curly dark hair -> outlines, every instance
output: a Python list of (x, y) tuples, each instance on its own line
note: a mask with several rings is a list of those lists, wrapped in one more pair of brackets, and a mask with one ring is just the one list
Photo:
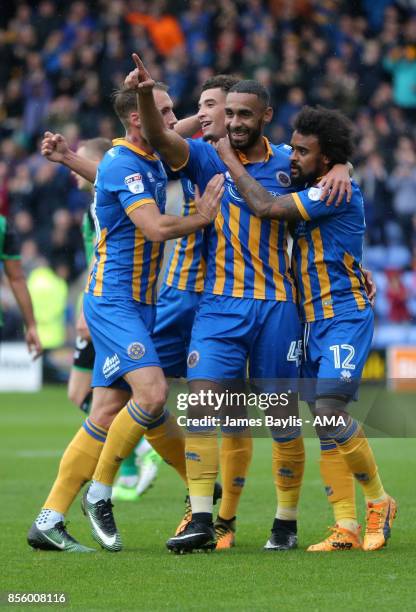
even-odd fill
[(209, 77), (203, 84), (201, 88), (201, 92), (211, 89), (218, 88), (227, 93), (234, 85), (240, 81), (238, 77), (230, 75), (220, 74), (215, 76)]
[(314, 107), (304, 106), (295, 118), (294, 125), (294, 130), (303, 135), (313, 135), (317, 137), (322, 154), (329, 158), (331, 165), (339, 163), (344, 165), (351, 157), (354, 150), (354, 129), (353, 125), (349, 119), (339, 111), (325, 108), (320, 106)]

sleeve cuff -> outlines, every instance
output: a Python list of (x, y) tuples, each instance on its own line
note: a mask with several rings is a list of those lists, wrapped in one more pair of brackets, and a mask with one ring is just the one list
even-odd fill
[(175, 167), (169, 165), (170, 169), (174, 172), (177, 172), (183, 169), (188, 163), (190, 155), (190, 151), (188, 147), (188, 153), (185, 162), (179, 166)]
[(292, 193), (292, 196), (299, 212), (302, 217), (305, 221), (310, 221), (310, 217), (307, 212), (298, 194), (296, 193)]
[(151, 198), (145, 198), (143, 199), (135, 202), (128, 206), (125, 210), (127, 214), (129, 214), (138, 208), (146, 204), (156, 204), (155, 200)]

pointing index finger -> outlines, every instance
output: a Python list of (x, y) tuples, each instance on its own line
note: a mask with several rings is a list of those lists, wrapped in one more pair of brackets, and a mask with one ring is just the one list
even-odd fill
[(144, 66), (141, 60), (137, 54), (133, 52), (132, 57), (132, 58), (138, 70), (143, 70), (144, 68)]

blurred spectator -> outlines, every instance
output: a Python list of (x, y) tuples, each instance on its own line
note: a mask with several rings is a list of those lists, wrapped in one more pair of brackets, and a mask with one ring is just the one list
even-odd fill
[(390, 49), (384, 60), (384, 66), (388, 71), (392, 73), (393, 81), (393, 90), (394, 100), (397, 105), (407, 111), (410, 119), (415, 119), (416, 115), (416, 15), (406, 23), (405, 28), (403, 44), (394, 47)]
[(184, 46), (185, 42), (184, 36), (178, 21), (174, 16), (170, 15), (165, 12), (165, 2), (162, 0), (153, 0), (150, 6), (146, 7), (148, 12), (133, 11), (127, 15), (127, 21), (131, 24), (137, 24), (145, 26), (148, 30), (157, 51), (162, 55), (167, 56), (179, 46)]
[(9, 189), (7, 173), (7, 166), (5, 162), (0, 162), (0, 214), (6, 217), (9, 213)]
[(277, 122), (283, 129), (283, 140), (287, 142), (290, 141), (293, 121), (296, 115), (305, 103), (305, 96), (303, 90), (298, 87), (294, 87), (289, 89), (286, 102), (281, 105), (279, 105), (277, 117)]
[[(191, 0), (189, 9), (183, 13), (180, 19), (180, 24), (184, 37), (187, 52), (189, 57), (195, 61), (195, 57), (201, 56), (201, 50), (204, 54), (208, 54), (208, 42), (211, 37), (210, 31), (213, 17), (213, 12), (210, 6), (206, 7), (203, 0)], [(210, 60), (207, 66), (214, 60), (212, 52), (205, 58)], [(202, 65), (200, 62), (198, 65)]]
[(367, 228), (367, 238), (370, 245), (382, 244), (387, 245), (385, 229), (386, 223), (392, 217), (391, 204), (391, 197), (387, 185), (388, 174), (384, 162), (383, 158), (378, 152), (372, 152), (365, 161), (364, 165), (358, 169), (358, 180), (363, 194)]
[(393, 322), (404, 322), (410, 320), (410, 315), (408, 311), (406, 303), (407, 299), (407, 292), (403, 283), (400, 271), (398, 270), (388, 270), (387, 273), (388, 285), (386, 294), (389, 304), (389, 319)]
[[(68, 288), (66, 282), (51, 268), (45, 262), (43, 266), (39, 266), (30, 273), (28, 280), (28, 288), (32, 299), (35, 317), (38, 327), (38, 333), (43, 347), (46, 350), (58, 348), (64, 345), (66, 337), (65, 314), (67, 303)], [(52, 300), (50, 296), (54, 296)]]
[(413, 217), (416, 213), (416, 156), (413, 141), (407, 137), (401, 137), (397, 148), (395, 152), (396, 165), (389, 179), (387, 184), (392, 193), (393, 201), (393, 208), (401, 227), (405, 241), (410, 247), (413, 230)]

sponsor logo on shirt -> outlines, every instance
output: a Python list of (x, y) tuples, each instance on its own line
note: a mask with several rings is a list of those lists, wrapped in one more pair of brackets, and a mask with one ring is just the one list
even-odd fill
[(116, 352), (113, 356), (109, 357), (107, 357), (104, 363), (102, 370), (103, 374), (105, 378), (108, 378), (118, 371), (120, 368), (120, 360)]

